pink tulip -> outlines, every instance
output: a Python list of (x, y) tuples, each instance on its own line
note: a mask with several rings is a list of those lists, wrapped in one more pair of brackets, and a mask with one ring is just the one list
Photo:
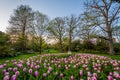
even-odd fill
[(70, 80), (74, 80), (74, 76), (69, 77), (72, 79)]
[(47, 72), (49, 76), (50, 72), (50, 71), (48, 70)]
[(52, 67), (48, 67), (48, 70), (51, 71), (52, 71)]
[(14, 74), (11, 78), (11, 80), (16, 80), (17, 76), (15, 75)]
[(39, 75), (38, 71), (35, 71), (34, 74), (35, 77)]
[(89, 76), (87, 79), (88, 80), (92, 80)]
[(43, 76), (46, 77), (48, 75), (45, 73), (43, 73)]
[(16, 67), (14, 67), (13, 70), (15, 72), (19, 69)]
[(22, 68), (23, 67), (22, 64), (17, 64), (18, 68)]
[(15, 74), (17, 76), (21, 73), (18, 71), (16, 71)]
[(3, 75), (6, 71), (6, 70), (5, 68), (2, 72), (3, 72)]
[(13, 68), (8, 68), (8, 71), (11, 71), (12, 69)]
[(5, 72), (4, 75), (7, 76), (9, 75), (9, 72)]
[(80, 70), (80, 76), (83, 76), (83, 70)]
[(9, 76), (7, 76), (9, 75), (5, 76), (3, 80), (9, 80)]
[(3, 68), (5, 66), (1, 65), (0, 64), (0, 68)]
[(32, 69), (29, 69), (29, 73), (32, 74)]
[(97, 73), (93, 73), (93, 76), (97, 78), (97, 76), (98, 78)]
[(61, 72), (60, 77), (63, 78), (63, 74)]
[(112, 76), (108, 76), (108, 80), (113, 80)]
[(87, 73), (89, 77), (93, 75), (89, 72), (87, 72)]
[(25, 68), (23, 68), (23, 72), (26, 72), (28, 70)]

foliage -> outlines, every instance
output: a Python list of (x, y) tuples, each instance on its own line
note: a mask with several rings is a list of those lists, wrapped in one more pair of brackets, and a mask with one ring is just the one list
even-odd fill
[(0, 31), (0, 57), (13, 56), (15, 55), (15, 51), (13, 50), (11, 50), (11, 45), (10, 47), (11, 42), (10, 44), (10, 39), (9, 35), (6, 34)]
[(86, 1), (85, 5), (88, 11), (92, 12), (92, 13), (96, 15), (92, 15), (92, 18), (95, 20), (91, 20), (91, 17), (90, 20), (92, 23), (92, 24), (95, 23), (93, 24), (102, 30), (99, 32), (103, 31), (104, 33), (105, 36), (106, 34), (106, 39), (108, 39), (109, 46), (108, 44), (109, 50), (109, 54), (112, 55), (114, 54), (114, 49), (113, 42), (112, 38), (113, 40), (113, 34), (112, 36), (113, 30), (113, 28), (116, 24), (113, 23), (118, 22), (120, 11), (120, 4), (118, 3), (113, 3), (112, 0), (87, 0), (87, 3)]
[[(45, 43), (43, 39), (47, 32), (47, 31), (49, 20), (48, 16), (39, 12), (39, 11), (36, 12), (34, 12), (34, 26), (32, 28), (33, 35), (35, 39), (36, 39), (39, 45), (39, 52), (42, 53), (43, 49), (43, 45), (45, 45), (41, 43)], [(39, 36), (39, 38), (35, 38), (37, 36)]]
[(21, 40), (20, 39), (21, 42), (21, 44), (22, 48), (21, 46), (22, 49), (20, 50), (24, 51), (26, 49), (26, 45), (27, 41), (26, 40), (27, 32), (29, 32), (29, 27), (32, 25), (34, 14), (32, 10), (29, 6), (25, 5), (21, 5), (16, 8), (18, 9), (15, 9), (13, 14), (10, 18), (9, 22), (10, 24), (8, 28), (7, 27), (7, 32), (12, 35), (18, 35), (19, 36)]
[(80, 49), (81, 43), (80, 45), (80, 40), (76, 40), (72, 42), (71, 47), (71, 51), (76, 52), (78, 52)]
[(50, 37), (55, 37), (53, 38), (58, 40), (59, 47), (58, 45), (59, 48), (59, 51), (62, 52), (63, 52), (63, 40), (66, 34), (66, 30), (65, 23), (64, 19), (60, 17), (58, 17), (54, 19), (49, 23), (48, 32), (50, 33)]
[(120, 43), (114, 43), (114, 47), (116, 54), (119, 54), (120, 52)]

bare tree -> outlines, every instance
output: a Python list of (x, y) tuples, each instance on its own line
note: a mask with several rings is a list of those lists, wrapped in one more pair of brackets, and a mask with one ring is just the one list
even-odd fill
[(120, 26), (114, 26), (116, 27), (112, 29), (114, 29), (113, 33), (114, 34), (112, 35), (116, 37), (118, 42), (120, 43)]
[(116, 2), (120, 3), (120, 0), (113, 0), (111, 1)]
[[(81, 25), (79, 35), (80, 38), (86, 41), (90, 40), (89, 39), (94, 37), (95, 38), (97, 37), (95, 36), (99, 33), (97, 32), (98, 30), (96, 28), (96, 26), (94, 22), (95, 21), (96, 21), (92, 16), (92, 15), (88, 13), (90, 12), (84, 12), (81, 16)], [(92, 18), (91, 19), (91, 17), (92, 17)], [(92, 20), (92, 21), (91, 22), (91, 20)]]
[(18, 8), (14, 10), (14, 14), (11, 16), (9, 21), (10, 25), (8, 28), (8, 31), (12, 33), (15, 32), (13, 33), (17, 33), (17, 35), (19, 35), (21, 39), (22, 51), (24, 51), (26, 47), (26, 33), (28, 28), (31, 24), (33, 21), (33, 12), (31, 8), (29, 6), (25, 5), (22, 5), (18, 6)]
[[(42, 51), (42, 47), (43, 43), (42, 45), (43, 41), (43, 37), (47, 34), (46, 33), (48, 26), (49, 20), (48, 16), (37, 11), (37, 12), (34, 13), (34, 26), (32, 28), (37, 40), (39, 42), (40, 52), (41, 55)], [(35, 37), (34, 36), (34, 38), (35, 38)], [(39, 38), (38, 39), (38, 37), (39, 37)]]
[[(86, 2), (85, 5), (86, 6), (89, 11), (90, 9), (93, 13), (97, 13), (100, 14), (96, 16), (95, 14), (96, 18), (100, 18), (98, 19), (101, 20), (97, 25), (107, 33), (107, 38), (109, 39), (107, 39), (109, 43), (109, 54), (112, 55), (116, 52), (114, 52), (113, 42), (113, 38), (112, 34), (113, 30), (112, 31), (113, 24), (116, 20), (116, 19), (120, 18), (117, 16), (119, 16), (120, 10), (120, 5), (117, 3), (115, 3), (111, 0), (90, 0)], [(105, 25), (105, 29), (104, 27)]]
[(63, 40), (65, 36), (66, 32), (66, 29), (64, 19), (60, 17), (56, 17), (58, 18), (53, 19), (50, 23), (48, 30), (51, 36), (52, 36), (56, 39), (58, 40), (60, 46), (59, 47), (60, 52), (63, 52)]
[(80, 20), (80, 16), (71, 15), (70, 17), (66, 17), (66, 21), (65, 19), (66, 23), (67, 31), (69, 39), (69, 46), (68, 44), (69, 48), (68, 51), (71, 51), (71, 43), (74, 38), (78, 35), (80, 23), (81, 23)]

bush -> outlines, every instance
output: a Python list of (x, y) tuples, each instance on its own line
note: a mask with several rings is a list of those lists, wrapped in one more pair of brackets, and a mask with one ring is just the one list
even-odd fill
[(115, 43), (114, 45), (114, 49), (116, 53), (120, 53), (120, 43)]

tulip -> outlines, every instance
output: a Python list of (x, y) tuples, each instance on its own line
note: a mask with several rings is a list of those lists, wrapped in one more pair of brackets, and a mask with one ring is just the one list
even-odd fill
[(16, 67), (14, 67), (13, 70), (15, 72), (19, 69)]
[(38, 71), (35, 71), (34, 74), (35, 78), (36, 77), (39, 75)]
[(8, 68), (8, 71), (11, 71), (12, 69), (13, 68)]
[(22, 68), (24, 66), (21, 64), (16, 65), (19, 67), (17, 68)]
[(113, 80), (112, 76), (108, 76), (108, 80)]
[(14, 74), (11, 78), (11, 80), (16, 80), (17, 76), (15, 75)]
[(32, 69), (29, 69), (29, 73), (32, 74)]
[(23, 68), (23, 72), (26, 72), (28, 70), (25, 68)]
[(9, 75), (9, 72), (5, 72), (4, 75), (7, 76)]
[(9, 76), (7, 76), (9, 75), (5, 76), (3, 80), (9, 80)]
[(47, 73), (50, 74), (50, 71), (48, 69)]
[(87, 80), (91, 80), (90, 76), (89, 78), (88, 76)]
[(97, 76), (98, 78), (97, 73), (93, 73), (93, 76), (97, 78)]
[(60, 77), (63, 78), (63, 74), (61, 72)]
[(3, 71), (2, 69), (3, 75), (6, 71), (6, 70), (5, 68)]
[(58, 75), (58, 72), (55, 72), (54, 75)]
[(18, 71), (16, 71), (15, 74), (17, 76), (21, 73)]
[(48, 67), (48, 70), (51, 71), (52, 71), (52, 67)]
[(89, 72), (87, 72), (87, 73), (89, 77), (93, 75)]
[(71, 80), (74, 80), (74, 76), (71, 76)]
[(83, 70), (80, 70), (80, 76), (83, 76)]
[(0, 68), (3, 68), (5, 66), (1, 65), (0, 64)]
[(45, 73), (43, 73), (43, 76), (46, 77), (48, 75)]

